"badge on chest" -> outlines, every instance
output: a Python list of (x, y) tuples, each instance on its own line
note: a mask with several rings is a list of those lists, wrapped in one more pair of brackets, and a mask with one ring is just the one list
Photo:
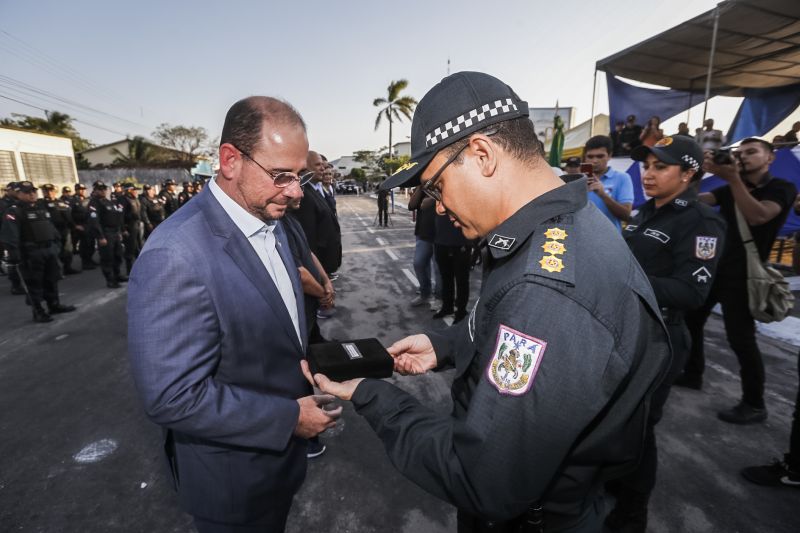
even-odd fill
[(545, 341), (526, 335), (507, 326), (500, 324), (495, 348), (486, 372), (489, 382), (502, 394), (518, 396), (526, 393), (530, 388), (536, 376), (543, 355), (547, 345)]

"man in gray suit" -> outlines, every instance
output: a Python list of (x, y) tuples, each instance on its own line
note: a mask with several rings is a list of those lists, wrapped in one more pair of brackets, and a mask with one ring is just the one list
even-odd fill
[(199, 532), (283, 532), (292, 500), (305, 477), (307, 440), (335, 425), (341, 409), (324, 410), (333, 397), (315, 395), (299, 369), (307, 343), (301, 284), (282, 224), (288, 203), (301, 195), (298, 172), (305, 168), (308, 145), (304, 121), (289, 104), (269, 97), (251, 97), (233, 104), (226, 117), (219, 150), (220, 172), (207, 188), (153, 231), (135, 264), (129, 284), (129, 355), (135, 382), (148, 417), (165, 429), (165, 448), (182, 507), (193, 516)]

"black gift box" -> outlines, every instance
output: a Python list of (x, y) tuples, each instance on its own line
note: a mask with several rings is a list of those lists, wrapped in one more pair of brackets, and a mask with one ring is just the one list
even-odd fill
[(313, 344), (308, 347), (307, 357), (312, 374), (321, 373), (335, 381), (343, 381), (356, 378), (386, 378), (392, 375), (394, 365), (393, 359), (379, 341), (375, 338)]

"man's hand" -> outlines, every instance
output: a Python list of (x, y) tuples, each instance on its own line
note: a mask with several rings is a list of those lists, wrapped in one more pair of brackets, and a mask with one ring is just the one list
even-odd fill
[(323, 409), (323, 406), (330, 404), (336, 400), (332, 395), (312, 395), (297, 399), (300, 409), (297, 425), (294, 431), (295, 435), (306, 439), (314, 437), (326, 430), (336, 425), (336, 420), (340, 417), (342, 410), (341, 406), (335, 409), (329, 410)]
[(590, 192), (595, 192), (599, 196), (603, 197), (606, 193), (602, 183), (600, 180), (593, 176), (588, 178), (587, 183), (587, 187)]
[(394, 367), (395, 371), (403, 375), (419, 375), (436, 368), (437, 364), (436, 355), (430, 340), (427, 335), (421, 334), (406, 337), (396, 342), (386, 349), (394, 359)]
[[(350, 401), (357, 387), (364, 378), (353, 379), (343, 382), (336, 382), (331, 380), (323, 374), (317, 374), (312, 376), (307, 360), (301, 360), (301, 368), (306, 378), (311, 384), (316, 386), (322, 391), (337, 397), (342, 400)], [(338, 409), (341, 411), (341, 407)]]
[(702, 167), (703, 170), (719, 177), (729, 183), (740, 179), (739, 166), (738, 162), (734, 158), (734, 162), (729, 164), (721, 165), (714, 163), (713, 158), (713, 152), (707, 149), (704, 153), (704, 161)]
[(75, 227), (76, 230), (79, 231), (84, 231), (84, 229), (85, 229), (83, 225), (77, 224)]
[(106, 246), (108, 243), (107, 239), (105, 238), (102, 238), (98, 239), (98, 245), (102, 247)]

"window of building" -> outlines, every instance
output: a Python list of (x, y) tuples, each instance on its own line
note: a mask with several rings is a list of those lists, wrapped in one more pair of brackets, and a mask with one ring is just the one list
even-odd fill
[(38, 154), (21, 152), (21, 156), (23, 165), (27, 178), (35, 183), (50, 182), (60, 183), (61, 182), (72, 182), (76, 181), (76, 177), (74, 173), (73, 161), (71, 157), (45, 154)]
[(0, 183), (4, 187), (9, 181), (19, 181), (19, 175), (17, 170), (14, 152), (10, 151), (0, 150)]

